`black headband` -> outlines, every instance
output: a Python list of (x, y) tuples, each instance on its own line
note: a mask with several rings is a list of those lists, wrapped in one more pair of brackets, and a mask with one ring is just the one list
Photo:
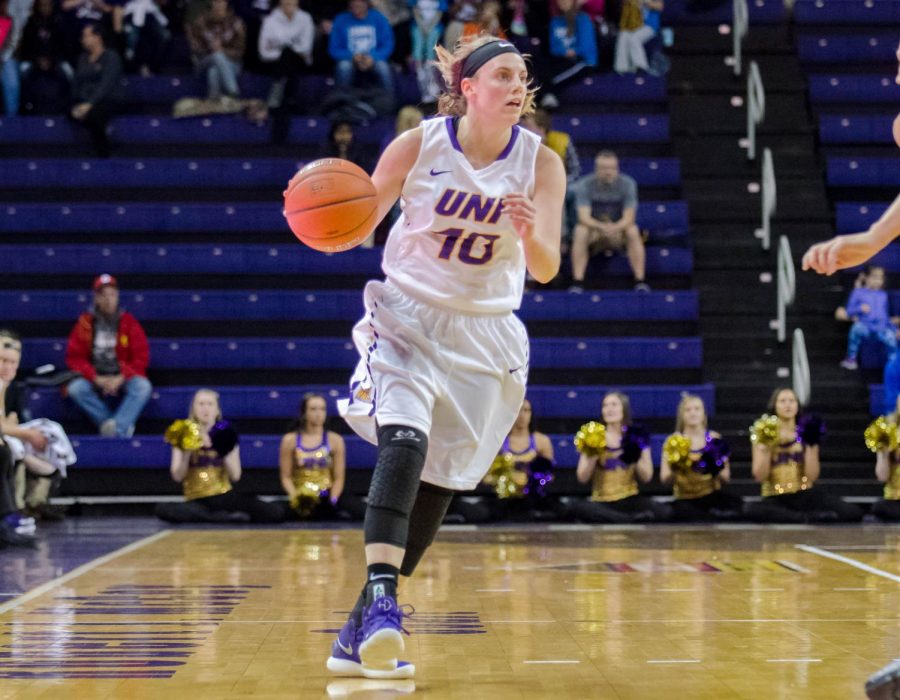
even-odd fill
[(466, 78), (470, 78), (487, 62), (496, 56), (508, 53), (513, 53), (521, 55), (514, 45), (506, 41), (499, 40), (489, 42), (480, 46), (471, 52), (463, 61), (462, 68), (460, 74), (460, 82)]

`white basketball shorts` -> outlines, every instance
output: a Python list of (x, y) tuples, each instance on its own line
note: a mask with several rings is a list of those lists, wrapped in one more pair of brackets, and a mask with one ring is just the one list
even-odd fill
[(376, 445), (376, 426), (399, 425), (417, 428), (429, 436), (429, 447), (421, 480), (452, 490), (472, 490), (485, 475), (516, 418), (525, 395), (529, 358), (528, 337), (523, 323), (512, 313), (493, 315), (474, 315), (430, 305), (413, 299), (388, 282), (371, 281), (366, 285), (364, 296), (366, 314), (354, 327), (353, 338), (361, 358), (350, 382), (350, 397), (338, 401), (339, 411), (356, 433)]

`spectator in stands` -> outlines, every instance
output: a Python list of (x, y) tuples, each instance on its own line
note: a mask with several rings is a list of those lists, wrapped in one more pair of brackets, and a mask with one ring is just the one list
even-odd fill
[(501, 3), (497, 0), (484, 0), (480, 6), (476, 17), (472, 20), (464, 24), (462, 32), (462, 37), (475, 36), (481, 34), (489, 34), (504, 40), (508, 38), (501, 23), (501, 14), (502, 8)]
[[(94, 307), (80, 316), (70, 334), (66, 352), (66, 365), (81, 376), (69, 381), (67, 393), (98, 428), (101, 435), (108, 437), (130, 437), (134, 432), (136, 421), (151, 395), (152, 385), (145, 376), (149, 358), (149, 347), (144, 330), (133, 315), (119, 308), (119, 291), (117, 279), (108, 274), (102, 274), (93, 281)], [(120, 395), (122, 399), (115, 413), (111, 412), (107, 400)]]
[(335, 18), (329, 41), (329, 52), (336, 63), (335, 76), (335, 87), (340, 88), (350, 88), (363, 76), (374, 76), (380, 87), (390, 95), (394, 95), (394, 82), (393, 71), (388, 61), (394, 49), (394, 37), (392, 28), (384, 15), (369, 7), (369, 0), (349, 0), (347, 12), (342, 13)]
[(188, 26), (187, 34), (191, 49), (193, 61), (196, 71), (207, 80), (207, 99), (216, 100), (239, 97), (238, 79), (242, 69), (242, 59), (245, 47), (246, 30), (243, 20), (236, 16), (229, 4), (228, 0), (210, 0), (209, 9), (199, 15), (195, 21)]
[(888, 294), (884, 291), (885, 271), (881, 266), (869, 266), (866, 270), (862, 285), (853, 290), (846, 306), (846, 316), (853, 322), (849, 334), (847, 356), (841, 363), (842, 368), (855, 371), (858, 367), (858, 352), (863, 339), (873, 336), (886, 347), (889, 362), (897, 352), (897, 328), (890, 319), (888, 308)]
[(435, 58), (435, 48), (443, 32), (442, 15), (448, 9), (447, 0), (408, 0), (413, 10), (413, 21), (411, 25), (411, 37), (412, 41), (411, 56), (416, 72), (419, 89), (423, 102), (430, 104), (436, 102), (440, 91), (440, 85), (437, 79), (435, 69), (431, 63)]
[(327, 404), (323, 395), (308, 393), (302, 397), (297, 420), (282, 438), (279, 455), (280, 482), (288, 498), (285, 519), (298, 520), (331, 520), (341, 516), (362, 519), (366, 508), (361, 500), (345, 491), (346, 463), (346, 450), (344, 440), (339, 434), (326, 430), (327, 414)]
[(410, 0), (371, 0), (371, 7), (377, 10), (386, 17), (392, 29), (394, 37), (394, 49), (390, 57), (390, 62), (405, 67), (409, 60), (412, 51), (411, 44), (412, 40), (411, 29), (413, 19)]
[(171, 37), (168, 27), (169, 21), (159, 5), (160, 0), (128, 0), (122, 9), (123, 32), (125, 39), (125, 48), (124, 55), (127, 64), (142, 75), (147, 76), (160, 72), (165, 58), (167, 43)]
[(316, 28), (316, 38), (314, 46), (313, 59), (314, 72), (322, 74), (330, 74), (334, 72), (333, 62), (328, 49), (334, 19), (345, 10), (347, 5), (346, 0), (317, 0), (308, 7), (312, 15)]
[(594, 173), (581, 179), (574, 185), (578, 219), (574, 230), (571, 250), (572, 284), (570, 291), (576, 293), (583, 291), (589, 259), (593, 253), (603, 251), (608, 254), (625, 248), (634, 277), (634, 289), (638, 291), (649, 291), (650, 287), (645, 283), (645, 250), (643, 238), (636, 222), (636, 212), (638, 203), (636, 182), (630, 176), (620, 173), (618, 158), (612, 151), (604, 150), (597, 154)]
[(278, 0), (233, 0), (236, 14), (244, 23), (245, 33), (244, 51), (241, 60), (243, 70), (253, 73), (264, 72), (266, 67), (258, 50), (261, 27), (265, 20), (278, 6)]
[(353, 124), (345, 121), (336, 121), (331, 124), (328, 139), (318, 157), (323, 158), (339, 158), (350, 161), (367, 170), (367, 164), (362, 150), (355, 137)]
[[(709, 430), (704, 402), (699, 396), (685, 395), (680, 401), (677, 411), (675, 433), (668, 438), (664, 446), (660, 472), (660, 482), (667, 484), (674, 481), (674, 500), (672, 506), (673, 519), (680, 521), (732, 520), (741, 516), (743, 508), (742, 497), (725, 492), (723, 487), (730, 479), (729, 449), (717, 432)], [(670, 452), (676, 452), (679, 458), (670, 460)], [(669, 445), (680, 444), (682, 449), (674, 449)]]
[[(884, 484), (883, 499), (873, 504), (872, 511), (880, 520), (896, 522), (900, 521), (900, 449), (883, 448), (876, 451), (876, 478)], [(900, 398), (898, 398), (887, 417), (888, 421), (896, 428), (900, 422)]]
[(88, 24), (82, 29), (82, 44), (84, 52), (79, 59), (73, 82), (73, 93), (74, 103), (70, 112), (73, 119), (83, 124), (89, 131), (96, 154), (100, 157), (105, 158), (110, 156), (110, 144), (107, 132), (108, 123), (111, 117), (121, 109), (124, 94), (121, 80), (123, 72), (121, 59), (115, 51), (107, 49), (102, 31), (98, 25)]
[(50, 520), (62, 520), (62, 512), (48, 505), (51, 487), (55, 481), (66, 477), (67, 468), (76, 462), (74, 450), (62, 426), (55, 422), (42, 418), (32, 420), (25, 399), (25, 385), (15, 379), (21, 362), (22, 344), (17, 333), (7, 330), (0, 330), (0, 383), (4, 387), (0, 394), (0, 429), (21, 475), (22, 489), (17, 488), (17, 501), (21, 500), (20, 506), (27, 506), (29, 514), (39, 519)]
[(615, 53), (614, 70), (620, 74), (631, 73), (641, 70), (653, 74), (661, 74), (659, 70), (651, 68), (645, 45), (656, 36), (659, 31), (660, 19), (664, 4), (663, 0), (624, 0)]
[(32, 548), (36, 546), (34, 535), (36, 528), (34, 519), (20, 513), (15, 500), (15, 463), (10, 449), (1, 435), (0, 437), (0, 549), (9, 546), (16, 546)]
[(63, 15), (62, 25), (66, 36), (64, 48), (65, 60), (76, 66), (82, 47), (83, 28), (87, 25), (95, 25), (105, 32), (113, 30), (113, 11), (115, 4), (108, 3), (104, 0), (62, 0), (60, 5)]
[(155, 512), (159, 518), (171, 522), (225, 522), (229, 523), (250, 522), (274, 523), (283, 520), (280, 505), (263, 501), (252, 495), (236, 493), (232, 483), (240, 480), (242, 472), (237, 433), (222, 418), (218, 393), (208, 389), (201, 389), (195, 393), (191, 403), (188, 419), (199, 432), (199, 440), (191, 444), (189, 439), (184, 439), (186, 431), (173, 437), (167, 430), (167, 440), (173, 443), (170, 470), (171, 478), (182, 485), (185, 503), (159, 503)]
[(259, 37), (259, 54), (266, 69), (275, 79), (268, 94), (267, 105), (271, 110), (281, 108), (286, 96), (291, 101), (296, 94), (297, 81), (296, 77), (310, 72), (312, 67), (312, 58), (315, 30), (311, 15), (300, 8), (298, 0), (279, 0), (279, 4), (263, 22)]
[(820, 475), (820, 442), (822, 435), (821, 422), (813, 420), (798, 421), (799, 403), (793, 389), (779, 388), (774, 391), (767, 408), (767, 413), (751, 428), (752, 458), (752, 474), (762, 487), (762, 501), (746, 505), (747, 516), (758, 522), (800, 523), (805, 522), (855, 522), (861, 520), (863, 512), (857, 507), (814, 486)]
[(556, 94), (563, 86), (598, 66), (598, 49), (594, 26), (589, 16), (579, 8), (575, 0), (558, 0), (560, 14), (551, 19), (549, 31), (549, 54), (534, 64), (541, 87), (541, 106), (552, 110), (560, 105)]
[(645, 432), (633, 425), (629, 397), (622, 392), (612, 391), (605, 395), (602, 402), (602, 424), (605, 428), (605, 445), (599, 454), (581, 453), (575, 475), (580, 483), (592, 483), (592, 494), (588, 500), (574, 500), (573, 512), (579, 519), (589, 522), (628, 523), (668, 519), (670, 513), (668, 507), (640, 494), (638, 482), (647, 483), (652, 479), (653, 471), (648, 437)]
[(449, 19), (444, 33), (443, 42), (444, 47), (451, 51), (457, 42), (461, 37), (466, 24), (475, 20), (478, 15), (482, 0), (455, 0), (451, 6), (448, 15)]
[(68, 110), (74, 73), (72, 68), (63, 58), (64, 33), (61, 24), (61, 17), (54, 4), (54, 0), (36, 0), (33, 12), (24, 27), (18, 53), (20, 65), (23, 112), (36, 115), (64, 113)]
[(19, 103), (19, 93), (20, 87), (18, 66), (14, 54), (15, 48), (16, 30), (14, 26), (14, 21), (9, 11), (9, 0), (0, 0), (0, 81), (2, 88), (4, 107), (4, 113), (8, 116), (12, 116), (18, 113)]

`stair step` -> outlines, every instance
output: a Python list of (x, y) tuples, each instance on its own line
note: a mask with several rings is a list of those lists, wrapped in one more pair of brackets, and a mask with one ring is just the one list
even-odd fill
[[(737, 90), (737, 94), (745, 94), (747, 78), (744, 76), (734, 77), (732, 66), (726, 64), (726, 56), (692, 55), (681, 55), (672, 64), (668, 77), (670, 88), (674, 93), (697, 92), (728, 92)], [(759, 67), (761, 77), (767, 96), (779, 92), (802, 92), (806, 90), (806, 77), (796, 57), (781, 55), (750, 55), (743, 58), (748, 67), (751, 60), (756, 61)]]
[[(747, 111), (745, 91), (736, 89), (730, 94), (670, 96), (669, 103), (670, 127), (673, 133), (697, 134), (708, 135), (713, 134), (746, 135), (747, 125)], [(758, 134), (783, 134), (787, 132), (805, 134), (815, 133), (815, 124), (807, 117), (806, 100), (802, 93), (781, 95), (770, 105), (767, 101), (764, 121), (758, 126)]]

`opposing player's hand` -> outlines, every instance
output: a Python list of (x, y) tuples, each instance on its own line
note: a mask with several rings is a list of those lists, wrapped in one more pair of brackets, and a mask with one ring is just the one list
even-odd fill
[(509, 193), (503, 197), (503, 211), (510, 219), (518, 235), (524, 240), (528, 240), (534, 235), (535, 211), (536, 211), (532, 200), (523, 193)]
[(828, 241), (814, 245), (803, 255), (802, 264), (803, 270), (813, 270), (821, 274), (830, 275), (839, 270), (857, 266), (863, 264), (879, 251), (882, 247), (870, 232), (836, 236)]

